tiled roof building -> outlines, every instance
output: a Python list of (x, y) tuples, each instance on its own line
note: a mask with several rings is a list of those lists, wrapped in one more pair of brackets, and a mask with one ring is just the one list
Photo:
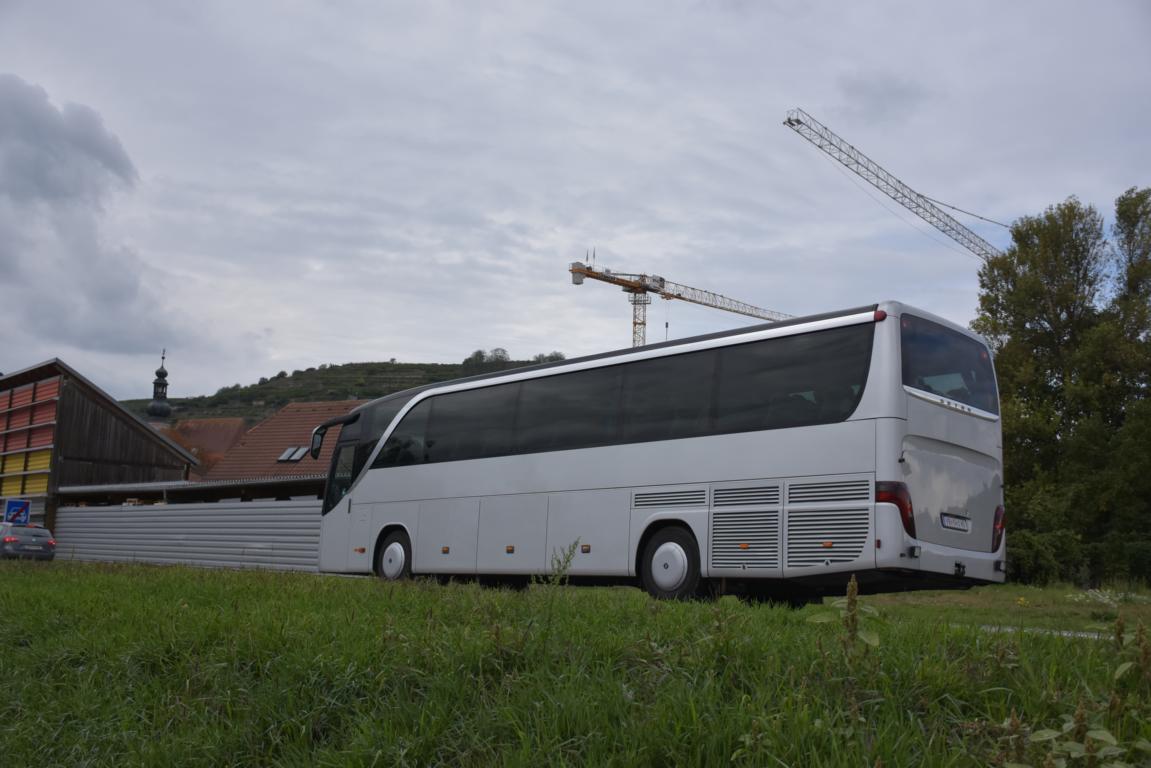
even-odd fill
[(172, 424), (158, 427), (159, 431), (174, 442), (189, 450), (199, 460), (199, 465), (191, 473), (192, 479), (203, 478), (232, 447), (238, 444), (248, 430), (245, 420), (239, 417), (230, 418), (209, 418), (180, 420)]
[(330, 430), (318, 460), (313, 460), (307, 453), (312, 431), (324, 421), (344, 414), (367, 401), (361, 399), (331, 402), (292, 403), (247, 432), (203, 477), (208, 481), (284, 477), (321, 476), (326, 474), (338, 437), (338, 427)]

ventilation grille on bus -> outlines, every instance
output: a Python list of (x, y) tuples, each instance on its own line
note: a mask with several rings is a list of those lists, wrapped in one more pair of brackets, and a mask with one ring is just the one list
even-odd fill
[(707, 506), (707, 492), (705, 488), (696, 490), (635, 493), (633, 499), (633, 508)]
[(854, 501), (870, 501), (870, 481), (866, 479), (859, 480), (818, 483), (793, 483), (788, 486), (788, 503), (832, 503)]
[(711, 565), (716, 568), (755, 569), (773, 569), (779, 567), (779, 513), (775, 511), (724, 510), (712, 512), (711, 541)]
[(757, 505), (770, 506), (777, 506), (780, 501), (780, 488), (776, 486), (764, 487), (730, 488), (716, 489), (713, 493), (713, 506), (718, 507), (745, 506)]
[(789, 567), (807, 567), (852, 562), (861, 556), (868, 537), (870, 513), (867, 508), (848, 510), (789, 510), (787, 520), (787, 563)]

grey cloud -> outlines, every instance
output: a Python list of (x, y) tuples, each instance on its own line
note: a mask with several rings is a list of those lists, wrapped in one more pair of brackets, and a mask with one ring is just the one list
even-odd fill
[(155, 275), (131, 248), (108, 244), (102, 230), (104, 201), (117, 185), (132, 185), (137, 171), (118, 139), (105, 128), (99, 114), (86, 106), (55, 107), (44, 90), (12, 75), (0, 75), (0, 267), (6, 314), (22, 322), (5, 324), (2, 335), (5, 370), (75, 350), (127, 353), (158, 346), (173, 335), (173, 328), (145, 280)]
[(107, 131), (97, 113), (88, 107), (70, 104), (58, 109), (51, 104), (45, 91), (11, 74), (0, 74), (0, 194), (17, 203), (75, 201), (88, 204), (97, 203), (106, 195), (113, 180), (131, 185), (136, 180), (136, 170), (118, 139)]
[(844, 102), (836, 112), (845, 118), (863, 123), (891, 123), (905, 121), (908, 115), (919, 107), (931, 97), (929, 89), (903, 76), (889, 73), (873, 72), (869, 73), (852, 73), (840, 76), (838, 86)]

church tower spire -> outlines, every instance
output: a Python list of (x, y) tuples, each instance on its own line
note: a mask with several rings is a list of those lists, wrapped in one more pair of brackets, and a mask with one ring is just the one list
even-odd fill
[(147, 408), (147, 413), (151, 418), (164, 419), (170, 416), (172, 410), (167, 398), (167, 379), (168, 373), (163, 365), (166, 358), (166, 349), (162, 351), (161, 365), (155, 372), (156, 377), (153, 382), (153, 398)]

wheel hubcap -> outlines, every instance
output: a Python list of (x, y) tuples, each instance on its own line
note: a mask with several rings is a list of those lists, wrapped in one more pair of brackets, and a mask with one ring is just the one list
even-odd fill
[(653, 581), (662, 591), (673, 591), (680, 587), (687, 578), (689, 567), (687, 554), (681, 545), (673, 542), (667, 542), (658, 547), (652, 559), (651, 569)]
[(382, 568), (383, 574), (387, 579), (392, 580), (399, 578), (404, 569), (406, 558), (404, 548), (400, 542), (392, 542), (384, 551), (382, 559)]

